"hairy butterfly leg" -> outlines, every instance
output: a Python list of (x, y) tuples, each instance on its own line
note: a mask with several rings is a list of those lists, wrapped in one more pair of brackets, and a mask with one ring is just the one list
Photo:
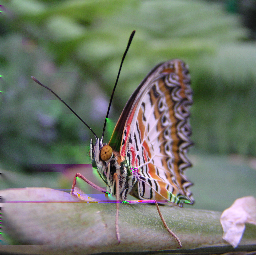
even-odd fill
[(90, 181), (81, 174), (80, 173), (76, 173), (75, 177), (74, 177), (72, 186), (71, 191), (71, 195), (77, 196), (74, 193), (74, 189), (76, 185), (76, 179), (77, 177), (81, 179), (87, 183), (92, 187), (99, 191), (104, 193), (107, 194), (107, 193), (106, 189), (104, 189), (98, 186), (92, 182)]
[(177, 248), (181, 248), (182, 246), (181, 242), (175, 233), (172, 231), (171, 230), (167, 225), (165, 220), (164, 220), (163, 216), (161, 212), (158, 204), (156, 200), (155, 203), (157, 207), (158, 212), (164, 226), (171, 235), (172, 236), (175, 238), (178, 243), (179, 247)]
[(119, 219), (119, 204), (120, 200), (119, 195), (119, 181), (118, 174), (116, 173), (114, 173), (114, 176), (113, 176), (115, 180), (116, 186), (116, 218), (115, 222), (116, 232), (116, 236), (118, 241), (118, 245), (120, 242), (119, 224), (118, 226)]

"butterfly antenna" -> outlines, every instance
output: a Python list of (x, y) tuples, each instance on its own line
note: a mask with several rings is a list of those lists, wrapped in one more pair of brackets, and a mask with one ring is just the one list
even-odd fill
[(58, 96), (55, 92), (45, 85), (44, 85), (40, 82), (33, 76), (31, 76), (32, 79), (41, 86), (47, 89), (48, 90), (55, 96), (65, 105), (66, 105), (71, 112), (74, 113), (77, 118), (92, 132), (96, 139), (97, 139), (97, 135), (95, 133), (91, 128), (77, 113), (64, 101)]
[(107, 119), (110, 111), (110, 109), (112, 102), (114, 94), (119, 78), (123, 63), (130, 46), (133, 39), (134, 35), (136, 31), (134, 29), (131, 34), (125, 51), (122, 58), (118, 73), (113, 90), (112, 89), (112, 93), (108, 107), (107, 113), (105, 118), (104, 127), (103, 125), (102, 139), (103, 139), (106, 126)]

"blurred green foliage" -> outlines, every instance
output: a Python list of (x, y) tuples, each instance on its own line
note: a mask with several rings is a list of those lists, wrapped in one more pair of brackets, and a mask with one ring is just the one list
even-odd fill
[[(3, 1), (0, 18), (0, 70), (2, 76), (0, 86), (1, 93), (0, 130), (0, 163), (6, 168), (29, 170), (31, 164), (90, 163), (87, 146), (92, 135), (87, 128), (47, 91), (37, 85), (30, 78), (31, 74), (51, 88), (67, 102), (94, 130), (100, 136), (109, 100), (121, 59), (132, 29), (137, 31), (125, 61), (114, 99), (110, 117), (115, 123), (129, 97), (149, 71), (160, 62), (175, 58), (183, 59), (190, 66), (194, 96), (194, 104), (192, 108), (192, 117), (193, 139), (197, 150), (219, 153), (237, 153), (256, 156), (255, 116), (256, 72), (255, 43), (246, 41), (246, 31), (240, 24), (238, 15), (227, 14), (221, 4), (201, 1), (171, 0), (144, 1), (126, 0), (121, 1), (111, 0), (84, 1), (80, 0), (52, 1), (42, 0)], [(107, 142), (111, 134), (109, 131), (105, 138)]]

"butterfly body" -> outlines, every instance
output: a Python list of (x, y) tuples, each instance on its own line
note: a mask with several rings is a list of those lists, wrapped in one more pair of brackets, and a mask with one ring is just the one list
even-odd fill
[(97, 138), (95, 145), (91, 140), (91, 154), (93, 166), (96, 168), (100, 176), (106, 184), (106, 191), (112, 195), (116, 195), (122, 200), (126, 200), (128, 193), (139, 199), (145, 199), (161, 201), (169, 201), (176, 204), (189, 203), (193, 203), (193, 199), (188, 189), (192, 184), (188, 181), (183, 172), (185, 168), (192, 166), (186, 156), (187, 150), (192, 143), (190, 140), (191, 130), (189, 123), (189, 109), (192, 103), (192, 91), (190, 87), (190, 78), (188, 70), (184, 62), (180, 60), (176, 59), (158, 65), (148, 74), (129, 99), (117, 123), (109, 143), (104, 145), (103, 138)]

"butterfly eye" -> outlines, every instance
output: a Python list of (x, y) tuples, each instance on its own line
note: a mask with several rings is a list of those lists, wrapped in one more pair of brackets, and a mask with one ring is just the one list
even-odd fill
[(100, 156), (103, 161), (106, 161), (110, 159), (112, 155), (113, 150), (112, 149), (109, 145), (104, 145), (101, 150), (100, 152)]

